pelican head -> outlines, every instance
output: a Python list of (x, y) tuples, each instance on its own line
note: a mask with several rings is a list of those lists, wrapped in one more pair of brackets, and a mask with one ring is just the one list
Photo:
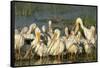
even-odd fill
[(15, 29), (15, 34), (19, 34), (19, 33), (18, 29)]
[(44, 24), (42, 27), (42, 31), (45, 32), (46, 32), (46, 28)]
[(37, 26), (35, 29), (35, 33), (37, 42), (40, 42), (40, 32), (41, 32), (39, 28)]
[(36, 26), (36, 24), (34, 23), (30, 25), (29, 29), (30, 30), (26, 33), (29, 34), (35, 30)]
[(48, 23), (49, 23), (49, 26), (51, 26), (52, 22), (50, 19)]
[(76, 25), (75, 31), (75, 35), (79, 29), (80, 25), (82, 29), (83, 28), (84, 28), (82, 20), (79, 16), (76, 20), (75, 27)]
[(26, 34), (28, 30), (28, 27), (24, 26), (26, 27), (22, 28), (21, 33), (22, 34)]
[(34, 30), (36, 28), (36, 24), (34, 23), (30, 25), (30, 29)]
[(71, 31), (71, 35), (75, 35), (74, 31)]
[(92, 25), (90, 29), (93, 31), (95, 31), (95, 27), (93, 26)]
[(54, 33), (54, 37), (55, 35), (57, 39), (59, 38), (60, 34), (60, 30), (59, 29), (55, 29)]
[(65, 35), (68, 36), (68, 27), (66, 27), (65, 30)]
[(76, 24), (83, 24), (82, 20), (79, 16), (76, 20)]

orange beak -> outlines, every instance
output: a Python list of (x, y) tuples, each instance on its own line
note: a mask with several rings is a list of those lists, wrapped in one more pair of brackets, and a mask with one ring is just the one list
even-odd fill
[(37, 32), (36, 34), (36, 38), (38, 43), (40, 42), (40, 32)]

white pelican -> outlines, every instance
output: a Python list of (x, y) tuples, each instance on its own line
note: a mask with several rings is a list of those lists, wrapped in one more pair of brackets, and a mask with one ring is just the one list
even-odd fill
[(42, 27), (42, 31), (45, 32), (46, 32), (46, 28), (44, 24)]
[(78, 49), (76, 37), (74, 31), (71, 31), (71, 33), (66, 41), (66, 48), (68, 53), (71, 54), (71, 58), (74, 53), (76, 55), (78, 51)]
[(25, 58), (27, 58), (29, 55), (29, 58), (31, 54), (32, 56), (32, 49), (34, 49), (36, 54), (40, 56), (40, 58), (44, 56), (47, 56), (47, 49), (46, 45), (42, 42), (41, 41), (40, 37), (41, 33), (40, 29), (37, 27), (36, 26), (35, 33), (35, 39), (31, 42), (31, 46), (24, 57)]
[[(18, 58), (19, 59), (21, 55), (20, 52), (21, 47), (23, 46), (25, 42), (24, 42), (26, 38), (27, 40), (27, 37), (28, 33), (33, 31), (33, 30), (36, 26), (36, 24), (32, 24), (32, 26), (31, 24), (29, 29), (28, 31), (28, 27), (24, 27), (21, 31), (20, 33), (16, 28), (15, 31), (15, 48), (16, 54)], [(31, 37), (32, 37), (32, 36), (31, 35)]]
[(34, 23), (32, 24), (31, 24), (27, 33), (28, 34), (33, 33), (31, 32), (35, 30), (33, 29), (35, 29), (37, 25)]
[[(26, 31), (26, 33), (22, 35), (27, 39), (34, 39), (34, 34), (31, 32), (35, 32), (34, 31), (36, 27), (36, 24), (34, 23), (30, 25), (29, 29), (27, 28), (23, 29), (28, 31)], [(27, 29), (28, 29), (29, 30), (27, 30)]]
[(48, 33), (51, 37), (52, 39), (53, 34), (52, 23), (51, 19), (50, 21), (49, 19), (48, 26)]
[(22, 36), (25, 38), (25, 44), (27, 44), (31, 45), (31, 43), (34, 38), (34, 31), (36, 27), (36, 24), (34, 23), (30, 25), (28, 29), (28, 27), (24, 27), (21, 31)]
[(88, 40), (84, 40), (84, 42), (83, 42), (86, 55), (88, 58), (91, 54), (92, 56), (93, 50), (93, 46), (86, 41)]
[(66, 39), (67, 40), (69, 35), (68, 28), (69, 27), (65, 27), (65, 36), (62, 36), (62, 39), (64, 43), (66, 43)]
[(29, 28), (25, 26), (24, 29), (23, 27), (20, 33), (25, 39), (34, 39), (34, 34), (33, 36), (32, 31), (33, 33), (36, 27), (36, 24), (34, 23), (30, 25)]
[(81, 32), (79, 30), (76, 36), (76, 38), (78, 45), (77, 43), (78, 47), (78, 54), (82, 54), (83, 52), (83, 47), (84, 49), (83, 42), (84, 38), (82, 36)]
[(76, 39), (78, 43), (80, 43), (81, 37), (81, 32), (79, 30), (77, 36), (76, 34)]
[(68, 27), (66, 27), (65, 30), (65, 34), (68, 39), (69, 32), (68, 31)]
[(27, 33), (28, 29), (28, 27), (26, 26), (24, 27), (23, 27), (20, 33), (21, 35), (22, 33), (22, 35)]
[(46, 28), (44, 24), (42, 27), (42, 30), (41, 37), (42, 41), (46, 44), (44, 45), (48, 45), (48, 43), (49, 43), (51, 39), (50, 35), (46, 32)]
[(20, 34), (15, 33), (15, 38), (14, 36), (15, 43), (15, 47), (14, 45), (15, 49), (15, 56), (17, 60), (18, 58), (18, 60), (22, 57), (20, 53), (20, 50), (21, 48), (24, 44), (24, 37)]
[(35, 35), (36, 35), (35, 39), (32, 43), (31, 45), (34, 47), (35, 47), (35, 53), (37, 53), (37, 55), (41, 56), (39, 57), (46, 56), (47, 56), (47, 47), (42, 41), (41, 43), (42, 40), (40, 38), (41, 32), (39, 28), (37, 27), (35, 30)]
[(63, 53), (64, 49), (64, 45), (60, 37), (60, 30), (59, 29), (55, 29), (53, 37), (48, 45), (48, 51), (47, 52), (51, 55), (56, 56), (57, 54), (59, 59), (61, 57), (59, 56)]
[(83, 24), (83, 22), (81, 18), (77, 18), (76, 21), (76, 27), (75, 31), (76, 33), (79, 27), (79, 23), (80, 25), (83, 30), (85, 36), (88, 41), (93, 44), (95, 43), (95, 27), (93, 26), (92, 25), (90, 29), (86, 28)]
[(19, 34), (19, 33), (18, 29), (15, 29), (15, 34)]

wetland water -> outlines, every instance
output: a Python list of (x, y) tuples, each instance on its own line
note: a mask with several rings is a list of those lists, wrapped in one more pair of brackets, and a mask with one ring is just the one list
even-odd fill
[(86, 54), (82, 55), (78, 55), (76, 58), (76, 56), (70, 57), (66, 55), (62, 56), (64, 57), (59, 59), (58, 58), (52, 57), (45, 57), (41, 58), (41, 59), (36, 57), (32, 59), (28, 60), (16, 60), (15, 65), (16, 66), (22, 66), (35, 65), (49, 64), (57, 64), (70, 63), (80, 63), (84, 62), (82, 63), (87, 62), (96, 62), (97, 61), (96, 54), (95, 52), (94, 54), (90, 56), (86, 56)]

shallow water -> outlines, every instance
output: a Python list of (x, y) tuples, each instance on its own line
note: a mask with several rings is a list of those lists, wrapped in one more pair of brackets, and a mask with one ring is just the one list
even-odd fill
[(86, 54), (82, 55), (72, 56), (64, 55), (62, 59), (60, 56), (60, 60), (57, 56), (53, 57), (48, 56), (50, 57), (46, 57), (40, 58), (35, 56), (35, 57), (29, 60), (16, 60), (15, 65), (16, 66), (25, 66), (36, 65), (49, 64), (57, 64), (70, 63), (74, 63), (87, 62), (96, 62), (97, 61), (96, 54), (96, 53), (92, 55), (88, 55), (88, 57)]
[[(33, 58), (29, 59), (25, 59), (15, 60), (15, 64), (13, 65), (18, 66), (25, 66), (38, 65), (52, 64), (61, 64), (65, 63), (63, 64), (68, 63), (66, 64), (71, 63), (79, 63), (92, 62), (96, 62), (97, 60), (97, 48), (94, 48), (92, 54), (87, 55), (86, 53), (79, 54), (77, 53), (76, 55), (72, 55), (67, 53), (62, 53), (64, 54), (60, 56), (60, 59), (59, 56), (50, 56), (50, 55), (45, 57), (41, 57), (41, 58), (37, 55), (34, 53), (34, 50), (33, 53), (34, 54)], [(30, 45), (24, 45), (21, 49), (21, 54), (23, 58), (24, 56), (26, 51), (29, 49)]]

